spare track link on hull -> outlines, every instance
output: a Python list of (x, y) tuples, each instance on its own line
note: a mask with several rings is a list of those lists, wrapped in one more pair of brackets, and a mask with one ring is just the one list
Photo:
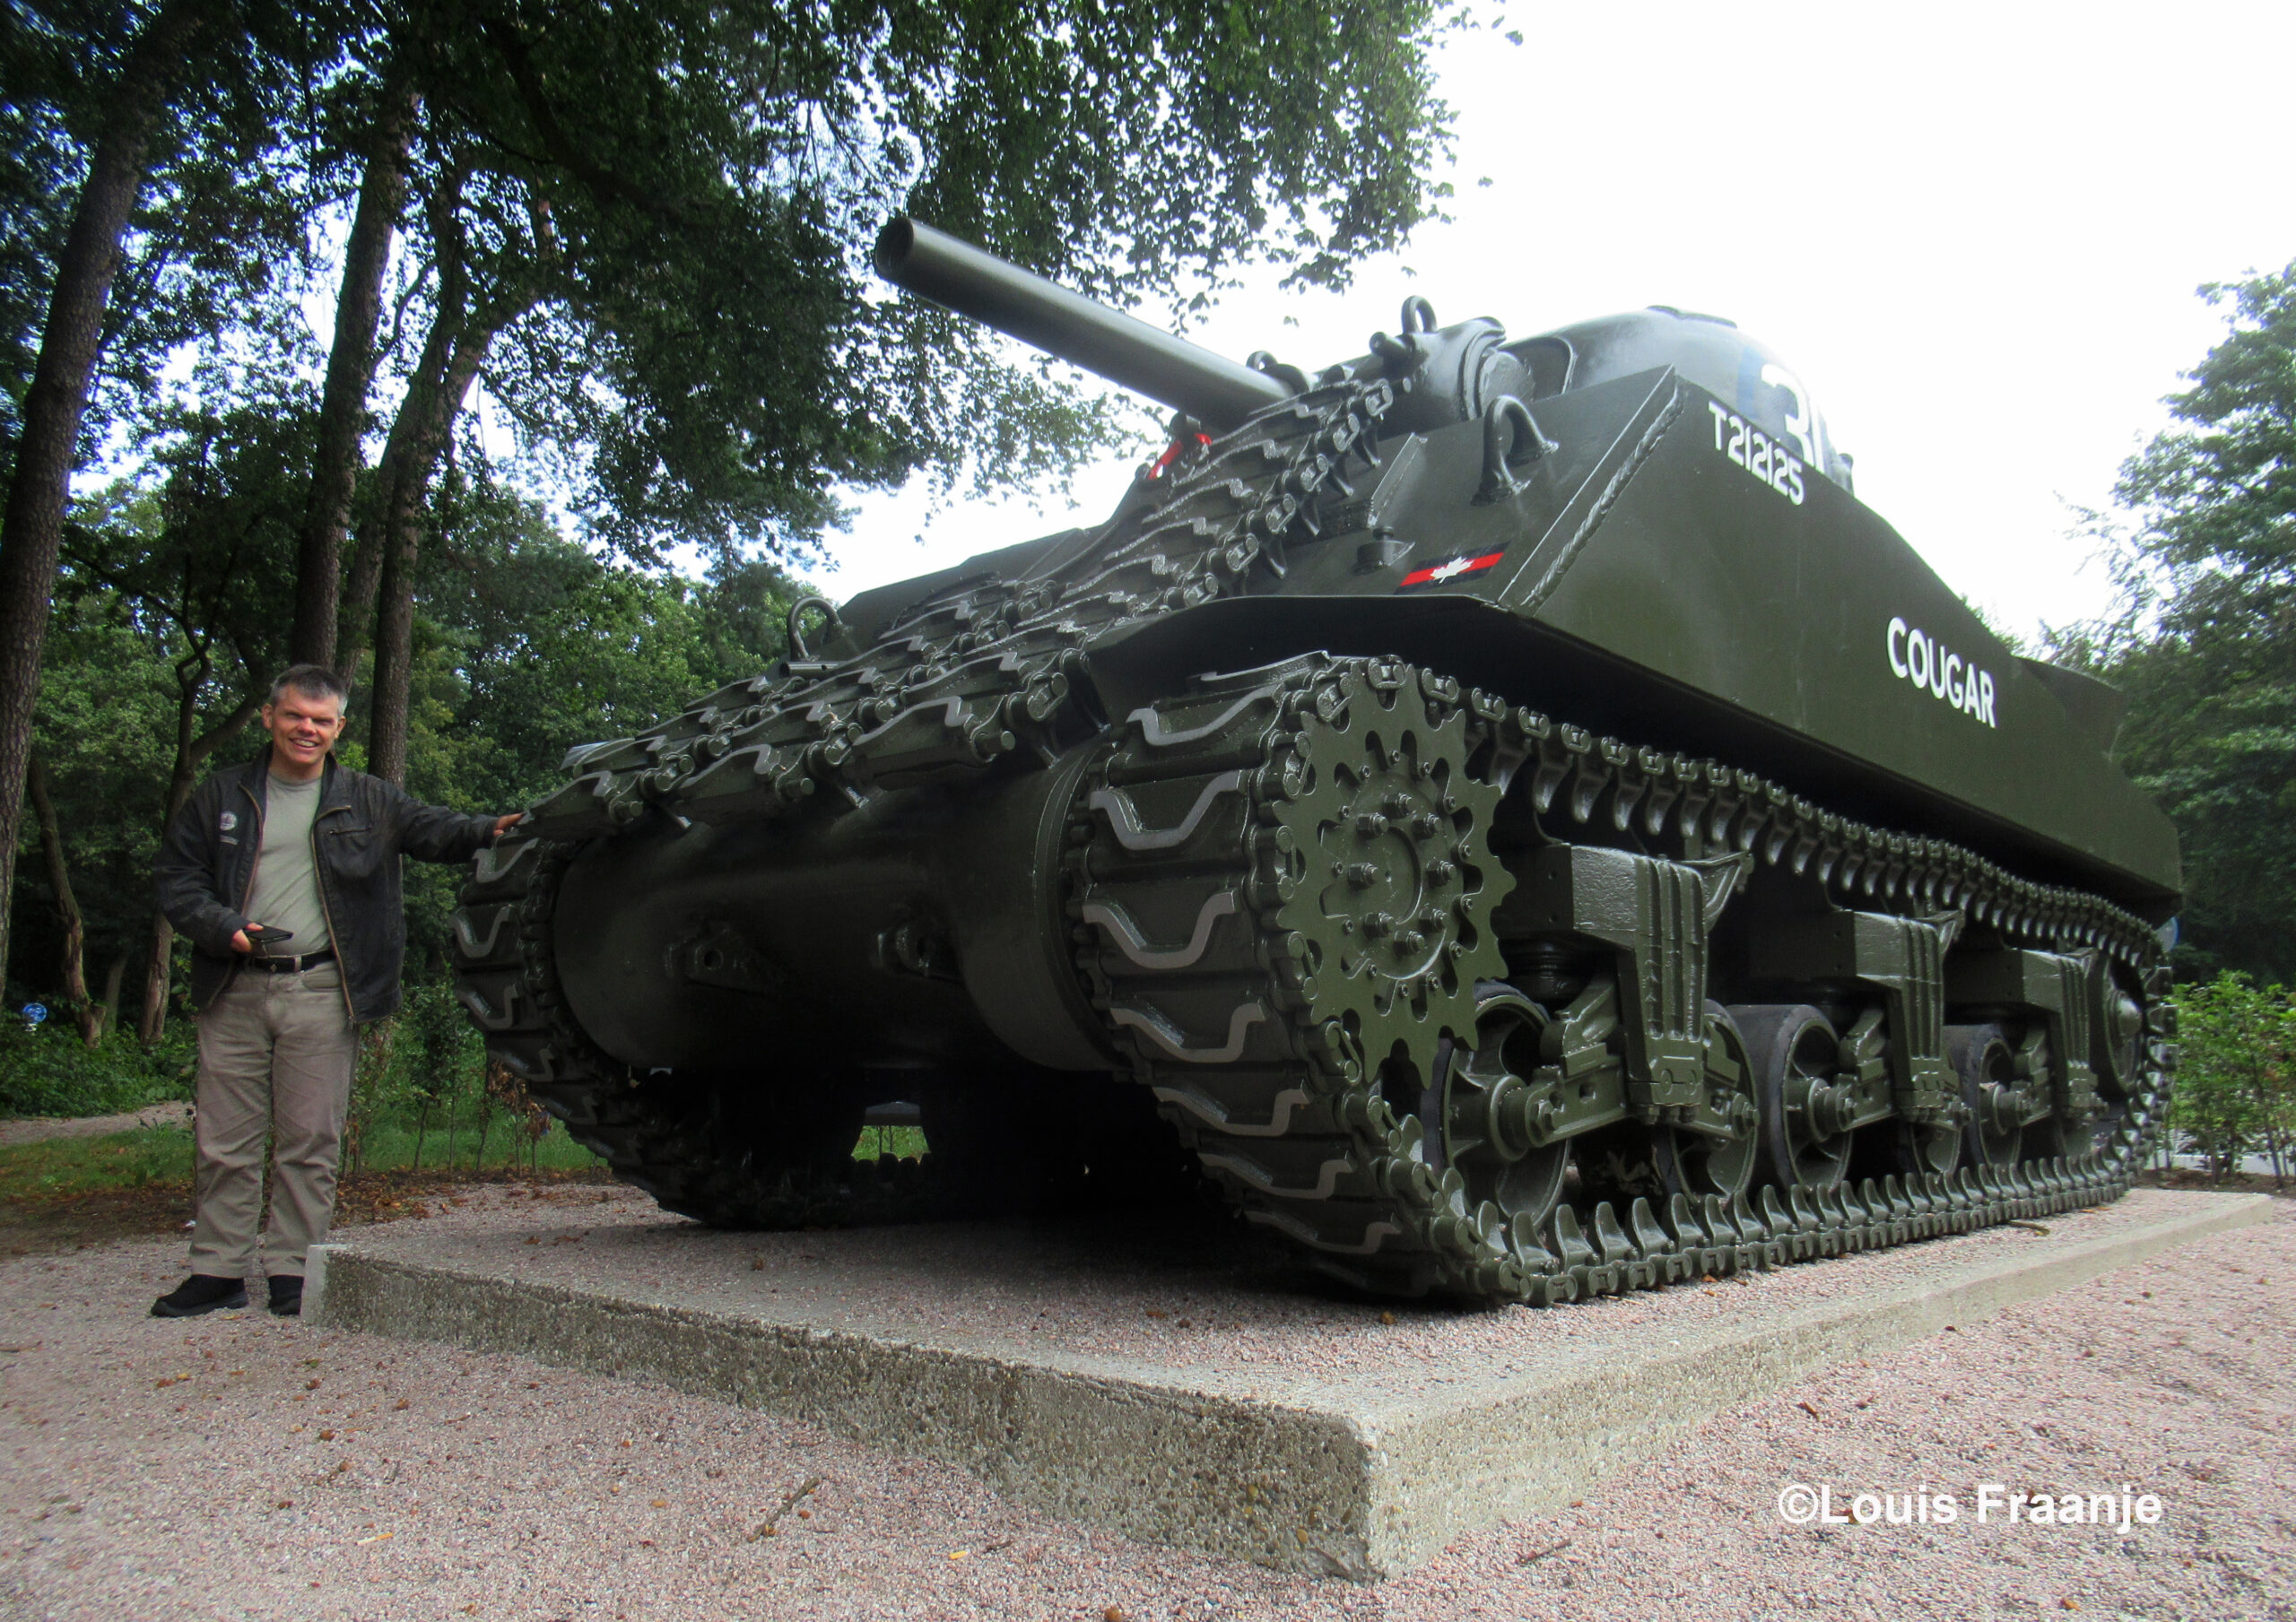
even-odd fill
[(587, 751), (580, 777), (534, 808), (534, 831), (552, 840), (613, 834), (657, 811), (707, 822), (769, 820), (953, 772), (978, 770), (1016, 750), (1050, 744), (1094, 637), (1239, 593), (1250, 579), (1283, 576), (1288, 539), (1331, 527), (1378, 461), (1377, 426), (1395, 398), (1387, 381), (1331, 383), (1265, 412), (1180, 461), (1165, 478), (1137, 483), (1114, 518), (1045, 578), (1022, 582), (994, 578), (961, 582), (897, 615), (869, 649), (839, 664), (803, 661), (723, 690), (648, 733)]
[[(2124, 1193), (2155, 1127), (2175, 1054), (2156, 939), (2144, 924), (2097, 898), (2025, 883), (1957, 846), (1867, 829), (1817, 810), (1747, 773), (1595, 738), (1398, 662), (1311, 657), (1237, 676), (1200, 678), (1194, 690), (1129, 716), (1072, 820), (1070, 914), (1082, 972), (1116, 1042), (1202, 1164), (1251, 1220), (1276, 1229), (1334, 1275), (1378, 1292), (1451, 1294), (1543, 1305), (1880, 1246), (2092, 1204)], [(1420, 1119), (1391, 1104), (1396, 1056), (1422, 1078), (1444, 1060), (1448, 1033), (1471, 1030), (1476, 979), (1503, 977), (1490, 915), (1509, 883), (1485, 842), (1492, 810), (1507, 785), (1544, 811), (1751, 858), (1817, 880), (1837, 902), (1918, 915), (1957, 909), (2025, 945), (2099, 949), (2139, 976), (2148, 999), (2138, 1071), (2109, 1141), (2081, 1156), (1845, 1185), (1816, 1197), (1768, 1192), (1577, 1210), (1565, 1202), (1535, 1229), (1468, 1200), (1459, 1172), (1430, 1167)], [(1363, 949), (1326, 958), (1300, 931), (1309, 907)], [(1386, 839), (1385, 860), (1350, 863), (1352, 846)]]

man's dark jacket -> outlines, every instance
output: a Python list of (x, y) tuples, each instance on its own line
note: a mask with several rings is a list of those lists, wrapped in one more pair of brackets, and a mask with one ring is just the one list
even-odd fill
[[(466, 862), (491, 838), (494, 819), (426, 805), (386, 781), (341, 767), (328, 757), (313, 819), (314, 866), (352, 1020), (363, 1024), (397, 1010), (404, 944), (400, 855), (446, 863)], [(156, 864), (157, 901), (176, 929), (194, 942), (191, 1002), (202, 1010), (239, 974), (243, 956), (232, 948), (232, 936), (249, 922), (241, 908), (250, 892), (261, 845), (271, 750), (268, 746), (254, 762), (215, 771), (200, 785), (170, 826)]]

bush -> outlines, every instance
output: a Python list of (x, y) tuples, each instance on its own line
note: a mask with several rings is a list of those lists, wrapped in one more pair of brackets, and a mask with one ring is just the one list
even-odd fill
[[(552, 1123), (508, 1073), (488, 1063), (482, 1040), (447, 984), (409, 985), (401, 1012), (362, 1031), (345, 1135), (344, 1165), (347, 1174), (371, 1164), (408, 1164), (411, 1167), (500, 1165), (518, 1161), (542, 1167), (540, 1144)], [(577, 1158), (548, 1164), (593, 1165), (596, 1158), (570, 1142), (554, 1147)]]
[(2207, 984), (2179, 987), (2176, 994), (2181, 1060), (2168, 1114), (2168, 1125), (2208, 1160), (2211, 1175), (2220, 1178), (2238, 1171), (2246, 1154), (2264, 1151), (2281, 1168), (2296, 1129), (2296, 999), (2284, 986), (2257, 987), (2246, 975), (2227, 970)]
[(128, 1112), (156, 1102), (191, 1098), (196, 1067), (196, 1045), (193, 1033), (183, 1029), (148, 1050), (136, 1042), (132, 1032), (111, 1032), (93, 1050), (86, 1046), (66, 1020), (30, 1026), (17, 1018), (0, 1016), (0, 1116), (87, 1116)]

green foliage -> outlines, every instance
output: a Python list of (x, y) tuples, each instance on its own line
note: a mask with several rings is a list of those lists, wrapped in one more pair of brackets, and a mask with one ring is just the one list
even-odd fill
[[(48, 762), (75, 894), (86, 920), (88, 976), (100, 988), (114, 965), (123, 967), (123, 998), (133, 1001), (138, 986), (126, 968), (139, 968), (149, 948), (152, 869), (175, 732), (176, 681), (163, 646), (105, 603), (68, 593), (60, 597), (51, 619), (44, 677), (35, 723), (35, 745)], [(12, 976), (37, 987), (52, 988), (61, 984), (62, 925), (49, 888), (45, 863), (35, 858), (39, 829), (28, 823), (18, 863)]]
[[(222, 422), (203, 420), (170, 456), (169, 479), (155, 489), (115, 485), (83, 504), (68, 533), (66, 563), (52, 619), (36, 741), (48, 760), (88, 937), (91, 978), (123, 958), (140, 976), (152, 924), (151, 867), (175, 769), (179, 718), (197, 740), (224, 730), (265, 692), (265, 674), (282, 662), (299, 481), (291, 470), (309, 420), (286, 413), (265, 423), (249, 413)], [(476, 812), (518, 809), (555, 787), (569, 747), (625, 733), (726, 683), (755, 675), (782, 655), (786, 612), (800, 589), (764, 560), (726, 561), (705, 582), (604, 561), (559, 533), (541, 507), (495, 481), (455, 475), (443, 481), (419, 589), (408, 788), (423, 799)], [(60, 927), (30, 824), (18, 872), (16, 993), (55, 1000), (60, 982)], [(411, 974), (419, 982), (441, 978), (458, 870), (410, 863), (406, 873)], [(244, 759), (265, 742), (259, 729), (243, 725), (222, 740), (219, 759)], [(365, 713), (361, 695), (344, 758), (356, 765)]]
[(0, 16), (9, 94), (0, 98), (0, 480), (7, 476), (21, 429), (22, 402), (30, 385), (50, 291), (51, 269), (65, 238), (82, 161), (54, 94), (40, 95), (36, 87), (54, 83), (63, 70), (62, 55), (11, 8)]
[(2125, 466), (2117, 495), (2146, 521), (2150, 558), (2165, 571), (2181, 610), (2208, 610), (2222, 632), (2240, 637), (2283, 626), (2296, 592), (2296, 264), (2287, 270), (2200, 290), (2211, 305), (2230, 308), (2231, 331), (2190, 376), (2195, 386), (2169, 402), (2186, 426), (2166, 432)]
[(440, 534), (427, 552), (422, 586), (408, 788), (426, 798), (474, 811), (520, 807), (560, 784), (558, 765), (570, 746), (625, 734), (729, 681), (755, 675), (782, 655), (782, 619), (798, 590), (768, 563), (726, 564), (706, 584), (603, 561), (553, 530), (541, 508), (501, 486), (450, 480), (442, 493)]
[(404, 374), (425, 333), (495, 333), (483, 377), (490, 400), (572, 485), (594, 535), (626, 556), (655, 559), (666, 541), (716, 550), (803, 548), (839, 519), (839, 489), (898, 484), (919, 470), (1022, 483), (1074, 465), (1117, 432), (1118, 419), (1066, 382), (942, 309), (887, 293), (868, 268), (868, 247), (884, 219), (907, 206), (1044, 273), (1101, 295), (1188, 306), (1250, 262), (1277, 262), (1303, 282), (1343, 282), (1354, 259), (1394, 245), (1439, 205), (1448, 111), (1432, 94), (1427, 54), (1452, 7), (1442, 0), (1274, 0), (1245, 10), (1205, 0), (1131, 9), (1048, 0), (1019, 8), (970, 0), (794, 8), (767, 0), (657, 0), (645, 6), (404, 7), (351, 43), (361, 79), (403, 74), (421, 95), (404, 299), (390, 368)]
[(410, 987), (402, 1013), (362, 1032), (344, 1141), (344, 1172), (395, 1168), (578, 1167), (599, 1163), (519, 1093), (505, 1090), (500, 1074), (490, 1079), (483, 1043), (446, 983), (437, 982)]
[[(291, 611), (295, 529), (301, 512), (311, 411), (291, 387), (221, 417), (186, 412), (169, 415), (177, 435), (156, 459), (145, 482), (117, 481), (78, 504), (67, 531), (45, 649), (34, 742), (49, 767), (77, 896), (86, 920), (91, 981), (108, 983), (113, 967), (137, 969), (124, 995), (135, 1001), (152, 931), (152, 861), (174, 793), (187, 789), (215, 749), (239, 740), (283, 656)], [(10, 972), (20, 991), (52, 991), (62, 983), (60, 923), (41, 863), (30, 855), (38, 828), (27, 821), (17, 872)]]
[(857, 1141), (853, 1157), (860, 1160), (874, 1160), (883, 1157), (916, 1159), (923, 1157), (929, 1148), (921, 1128), (908, 1126), (865, 1127)]
[(2221, 1177), (2237, 1170), (2247, 1154), (2264, 1152), (2283, 1166), (2296, 1132), (2296, 995), (2282, 985), (2258, 986), (2245, 975), (2227, 971), (2205, 984), (2181, 987), (2176, 995), (2181, 1060), (2167, 1119), (2169, 1127), (2207, 1159), (2212, 1175)]
[(417, 1097), (432, 1102), (474, 1080), (483, 1063), (483, 1051), (470, 1023), (448, 986), (424, 986), (408, 994), (402, 1017), (407, 1044), (405, 1056), (413, 1071), (412, 1085)]
[[(167, 110), (113, 291), (99, 397), (85, 421), (83, 463), (101, 446), (130, 476), (77, 506), (66, 536), (39, 714), (98, 982), (148, 955), (148, 863), (170, 801), (198, 774), (257, 745), (245, 716), (284, 657), (297, 533), (309, 492), (317, 354), (305, 306), (325, 291), (381, 107), (415, 102), (407, 195), (384, 320), (370, 457), (427, 343), (486, 336), (476, 386), (491, 432), (428, 429), (445, 462), (423, 509), (407, 780), (413, 793), (468, 810), (511, 810), (552, 787), (568, 746), (620, 735), (778, 658), (791, 585), (773, 565), (838, 524), (843, 490), (899, 483), (919, 471), (987, 485), (1040, 481), (1128, 430), (1073, 377), (874, 278), (867, 249), (884, 217), (906, 207), (1094, 295), (1188, 313), (1255, 262), (1329, 285), (1440, 208), (1448, 112), (1432, 92), (1427, 56), (1454, 0), (1274, 0), (1249, 10), (1201, 0), (1131, 11), (1054, 0), (1019, 9), (965, 0), (797, 9), (773, 3), (348, 7), (317, 0), (295, 8), (227, 6)], [(0, 467), (9, 456), (66, 221), (120, 59), (155, 7), (117, 0), (0, 11)], [(20, 861), (10, 994), (56, 997), (61, 936), (41, 863)], [(418, 865), (408, 875), (413, 978), (438, 980), (455, 874)], [(700, 582), (662, 569), (680, 545), (709, 560)], [(358, 716), (343, 758), (362, 759)]]
[(95, 1049), (85, 1046), (65, 1021), (53, 1019), (36, 1028), (12, 1015), (0, 1018), (0, 1117), (28, 1116), (73, 1117), (126, 1113), (157, 1102), (190, 1098), (196, 1062), (196, 1045), (187, 1035), (178, 1035), (147, 1049), (131, 1033), (110, 1032)]
[(2116, 497), (2135, 520), (2125, 532), (2093, 516), (2092, 526), (2112, 544), (2124, 591), (2118, 617), (2057, 638), (2055, 654), (2098, 671), (2130, 696), (2116, 756), (2178, 823), (2188, 892), (2180, 966), (2201, 975), (2232, 967), (2279, 982), (2296, 977), (2296, 846), (2286, 832), (2296, 815), (2296, 265), (2286, 271), (2201, 290), (2212, 303), (2229, 308), (2231, 331), (2189, 376), (2195, 386), (2170, 400), (2179, 422), (2123, 466)]
[[(325, 134), (344, 97), (339, 85), (319, 83), (351, 17), (342, 6), (246, 7), (233, 25), (206, 31), (152, 135), (151, 176), (128, 224), (106, 322), (104, 358), (81, 434), (91, 455), (115, 432), (140, 436), (169, 400), (158, 381), (182, 346), (235, 327), (272, 350), (309, 345), (295, 304), (309, 268), (308, 231), (329, 198), (339, 161)], [(108, 115), (121, 62), (158, 7), (128, 0), (49, 0), (0, 11), (0, 446), (12, 452), (53, 288), (53, 271), (91, 149)]]

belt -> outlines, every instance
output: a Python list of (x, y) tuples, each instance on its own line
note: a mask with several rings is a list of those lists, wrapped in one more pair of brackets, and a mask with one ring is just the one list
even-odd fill
[(253, 967), (275, 974), (299, 973), (334, 959), (336, 954), (332, 947), (299, 957), (270, 957), (250, 956), (248, 960)]

